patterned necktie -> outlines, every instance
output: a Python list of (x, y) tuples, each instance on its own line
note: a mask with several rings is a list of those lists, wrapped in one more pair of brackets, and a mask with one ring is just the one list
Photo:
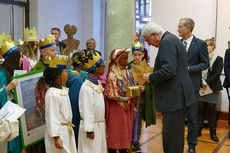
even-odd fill
[(184, 39), (183, 43), (185, 47), (185, 48), (187, 52), (187, 43)]

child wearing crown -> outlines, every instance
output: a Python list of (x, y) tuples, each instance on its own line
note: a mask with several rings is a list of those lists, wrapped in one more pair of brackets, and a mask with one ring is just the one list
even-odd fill
[(134, 59), (134, 60), (129, 63), (128, 62), (127, 68), (131, 70), (134, 75), (135, 83), (135, 85), (139, 85), (142, 89), (142, 93), (141, 94), (140, 99), (136, 99), (137, 101), (136, 106), (137, 112), (136, 110), (135, 117), (133, 131), (133, 136), (132, 143), (134, 148), (133, 148), (135, 152), (141, 152), (140, 144), (139, 142), (141, 131), (142, 124), (142, 120), (143, 118), (146, 122), (146, 127), (156, 123), (156, 116), (154, 99), (153, 92), (154, 94), (153, 88), (151, 84), (147, 83), (142, 79), (142, 75), (145, 73), (149, 73), (153, 71), (153, 69), (148, 66), (145, 60), (144, 45), (139, 42), (134, 42), (132, 45), (132, 55)]
[[(14, 101), (12, 90), (15, 88), (18, 83), (17, 79), (12, 80), (11, 78), (12, 78), (14, 74), (14, 70), (21, 70), (22, 68), (22, 51), (15, 44), (11, 39), (11, 38), (2, 33), (1, 35), (0, 33), (0, 54), (5, 60), (3, 64), (2, 68), (0, 68), (0, 95), (0, 109), (4, 106), (7, 101)], [(1, 145), (0, 152), (3, 153), (2, 149), (4, 149), (4, 151), (7, 150), (7, 152), (17, 153), (21, 153), (21, 143), (20, 138), (19, 136), (8, 142), (8, 145), (4, 145), (4, 148), (2, 146)]]
[(83, 55), (84, 55), (83, 51), (79, 50), (78, 50), (72, 55), (72, 59), (73, 71), (72, 69), (68, 76), (68, 80), (65, 86), (69, 88), (69, 95), (72, 109), (73, 117), (72, 121), (75, 126), (73, 129), (74, 129), (75, 138), (76, 144), (77, 147), (78, 143), (78, 137), (80, 120), (79, 105), (79, 95), (80, 89), (83, 83), (83, 80), (84, 78), (80, 72), (80, 69), (81, 71), (83, 65), (82, 63)]
[(56, 50), (56, 46), (55, 39), (53, 35), (49, 35), (49, 37), (47, 38), (45, 38), (41, 40), (39, 40), (38, 46), (40, 50), (41, 56), (39, 60), (36, 64), (31, 70), (31, 71), (35, 71), (43, 69), (47, 66), (44, 65), (46, 65), (45, 60), (48, 55), (49, 57), (54, 58), (57, 54)]
[(103, 89), (101, 82), (97, 78), (104, 73), (104, 62), (98, 52), (94, 53), (90, 53), (86, 55), (84, 62), (84, 68), (88, 70), (88, 76), (86, 80), (83, 84), (80, 90), (79, 97), (79, 108), (81, 120), (80, 123), (78, 143), (78, 153), (107, 153), (106, 141), (105, 128), (105, 104), (103, 94), (104, 87)]
[[(37, 44), (38, 46), (37, 31), (35, 27), (32, 29), (26, 28), (24, 31), (24, 42), (21, 47), (24, 56), (23, 57), (23, 69), (27, 70), (28, 73), (35, 65), (38, 61), (37, 62), (38, 56), (38, 51)], [(20, 43), (20, 42), (21, 41), (17, 42)]]
[[(45, 108), (46, 127), (45, 134), (45, 145), (47, 153), (67, 153), (65, 152), (77, 153), (75, 141), (74, 136), (74, 132), (72, 128), (74, 126), (72, 123), (72, 113), (71, 106), (68, 94), (68, 88), (63, 87), (67, 80), (68, 76), (66, 69), (67, 62), (68, 58), (67, 56), (63, 56), (59, 55), (52, 59), (49, 56), (46, 60), (46, 67), (44, 71), (43, 76), (38, 81), (36, 87), (36, 99), (39, 98), (41, 103), (41, 108)], [(46, 86), (49, 86), (48, 90), (47, 91)], [(42, 89), (44, 90), (37, 90)]]

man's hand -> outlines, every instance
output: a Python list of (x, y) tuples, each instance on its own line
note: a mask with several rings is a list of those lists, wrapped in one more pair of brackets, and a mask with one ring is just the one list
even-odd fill
[(146, 73), (141, 77), (148, 83), (150, 83), (149, 76), (151, 73)]
[(55, 144), (56, 148), (61, 149), (63, 149), (63, 143), (60, 137), (55, 137)]
[(6, 87), (7, 91), (9, 92), (13, 89), (18, 85), (18, 83), (17, 79), (15, 79), (11, 81)]
[(188, 72), (190, 72), (190, 67), (188, 65)]

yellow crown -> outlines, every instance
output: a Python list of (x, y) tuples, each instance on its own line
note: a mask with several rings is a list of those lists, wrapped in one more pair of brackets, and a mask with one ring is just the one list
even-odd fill
[(46, 67), (53, 68), (59, 68), (63, 69), (67, 68), (68, 56), (62, 55), (57, 55), (59, 56), (55, 56), (52, 60), (51, 57), (47, 57), (45, 61), (46, 63)]
[(88, 61), (84, 63), (84, 67), (90, 71), (94, 71), (95, 70), (97, 66), (99, 66), (102, 60), (102, 59), (99, 53), (95, 52), (96, 53), (90, 53), (87, 55), (86, 56), (86, 61)]
[(29, 29), (28, 26), (25, 30), (24, 28), (24, 40), (25, 42), (32, 41), (38, 41), (37, 34), (38, 36), (37, 31), (35, 27), (33, 29)]
[(16, 42), (16, 45), (21, 46), (25, 43), (20, 39)]
[(39, 40), (38, 45), (38, 46), (40, 50), (43, 49), (56, 45), (55, 41), (55, 37), (54, 36), (50, 34), (48, 38), (45, 38), (41, 40)]
[(141, 43), (139, 42), (135, 43), (135, 42), (130, 46), (132, 47), (132, 51), (137, 50), (143, 50), (144, 49), (144, 45)]
[(18, 48), (18, 47), (11, 39), (9, 35), (7, 36), (6, 37), (4, 33), (3, 33), (1, 34), (0, 35), (0, 55), (4, 57), (2, 58), (6, 58), (7, 54), (8, 55)]

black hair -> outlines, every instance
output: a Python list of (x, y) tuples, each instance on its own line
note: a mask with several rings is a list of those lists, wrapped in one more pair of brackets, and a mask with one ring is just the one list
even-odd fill
[(13, 52), (6, 56), (5, 60), (3, 64), (3, 68), (5, 68), (8, 81), (10, 82), (11, 81), (14, 74), (14, 70), (18, 70), (22, 69), (22, 65), (20, 68), (19, 66), (19, 62), (21, 55), (21, 51), (19, 48), (13, 51)]
[(59, 28), (55, 27), (54, 26), (51, 30), (51, 34), (53, 30), (55, 30), (59, 31), (59, 34), (61, 34), (61, 32)]

